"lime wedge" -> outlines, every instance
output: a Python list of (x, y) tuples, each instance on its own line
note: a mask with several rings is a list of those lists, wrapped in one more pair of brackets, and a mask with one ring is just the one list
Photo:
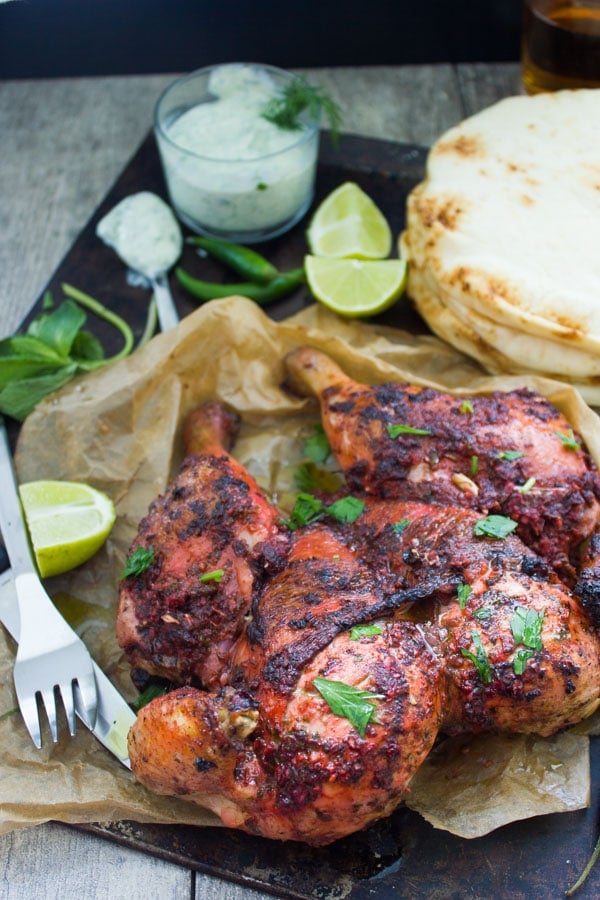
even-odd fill
[(308, 255), (304, 260), (307, 282), (314, 297), (335, 312), (346, 317), (362, 317), (369, 316), (382, 312), (392, 306), (399, 298), (405, 289), (407, 278), (407, 263), (403, 260), (393, 259), (380, 261), (352, 259), (332, 259)]
[(354, 182), (346, 182), (329, 194), (316, 210), (307, 230), (307, 240), (312, 254), (325, 257), (340, 258), (383, 259), (390, 254), (392, 243), (392, 234), (386, 219), (371, 198)]
[(114, 505), (106, 495), (84, 483), (45, 480), (20, 484), (19, 492), (38, 568), (42, 577), (53, 576), (77, 567), (92, 557), (105, 542), (113, 526), (116, 516)]

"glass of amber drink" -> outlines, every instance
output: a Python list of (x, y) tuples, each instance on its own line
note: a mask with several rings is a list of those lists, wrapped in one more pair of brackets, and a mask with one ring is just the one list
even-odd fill
[(525, 90), (531, 94), (554, 90), (600, 87), (600, 0), (523, 0), (522, 53), (522, 74)]

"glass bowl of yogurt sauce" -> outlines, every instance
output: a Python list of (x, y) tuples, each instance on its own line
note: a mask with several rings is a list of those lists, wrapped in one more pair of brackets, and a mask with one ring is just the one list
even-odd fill
[(297, 75), (271, 66), (246, 63), (233, 63), (203, 68), (178, 79), (165, 89), (155, 106), (154, 129), (171, 204), (182, 222), (197, 233), (244, 243), (260, 242), (284, 233), (299, 221), (309, 208), (313, 198), (319, 142), (319, 118), (306, 109), (297, 118), (297, 127), (290, 129), (275, 124), (263, 116), (270, 102), (282, 97), (286, 87), (294, 80), (304, 83)]

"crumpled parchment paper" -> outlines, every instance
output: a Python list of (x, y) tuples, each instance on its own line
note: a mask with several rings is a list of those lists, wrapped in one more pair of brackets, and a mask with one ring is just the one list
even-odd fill
[[(306, 342), (327, 352), (352, 376), (363, 382), (406, 380), (467, 394), (526, 385), (548, 396), (581, 432), (596, 459), (600, 460), (600, 420), (571, 387), (536, 377), (487, 377), (478, 366), (432, 336), (413, 336), (400, 330), (341, 319), (317, 304), (282, 322), (271, 321), (254, 303), (240, 297), (209, 302), (128, 358), (74, 381), (39, 406), (23, 425), (16, 454), (18, 480), (67, 479), (87, 482), (111, 495), (119, 517), (105, 546), (85, 567), (48, 581), (48, 588), (93, 655), (128, 700), (136, 695), (115, 637), (115, 617), (119, 577), (129, 545), (152, 499), (165, 488), (181, 460), (180, 428), (188, 410), (213, 397), (235, 408), (242, 417), (242, 432), (233, 452), (283, 505), (293, 489), (292, 473), (300, 457), (302, 439), (318, 420), (316, 401), (293, 397), (282, 388), (284, 355)], [(47, 741), (42, 751), (35, 750), (22, 724), (12, 688), (13, 642), (0, 628), (0, 832), (51, 820), (75, 823), (127, 820), (142, 822), (207, 825), (220, 824), (214, 815), (190, 803), (151, 796), (81, 725), (75, 738), (63, 737), (56, 746)], [(542, 813), (581, 808), (589, 803), (588, 736), (570, 733), (547, 740), (526, 737), (490, 737), (442, 743), (415, 780), (408, 803), (436, 826), (466, 837), (476, 837), (510, 821)]]

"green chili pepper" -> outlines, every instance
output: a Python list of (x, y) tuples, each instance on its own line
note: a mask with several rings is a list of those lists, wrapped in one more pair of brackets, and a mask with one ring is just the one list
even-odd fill
[(251, 282), (231, 284), (219, 283), (211, 283), (194, 278), (181, 268), (176, 268), (175, 273), (177, 279), (181, 285), (199, 300), (204, 301), (236, 295), (240, 295), (248, 298), (260, 305), (266, 305), (290, 293), (303, 282), (305, 277), (303, 268), (294, 269), (280, 274), (267, 284), (261, 285)]
[(188, 238), (188, 243), (198, 246), (211, 256), (225, 264), (242, 277), (261, 284), (269, 283), (279, 275), (277, 268), (265, 258), (255, 251), (247, 247), (224, 240), (196, 236)]

